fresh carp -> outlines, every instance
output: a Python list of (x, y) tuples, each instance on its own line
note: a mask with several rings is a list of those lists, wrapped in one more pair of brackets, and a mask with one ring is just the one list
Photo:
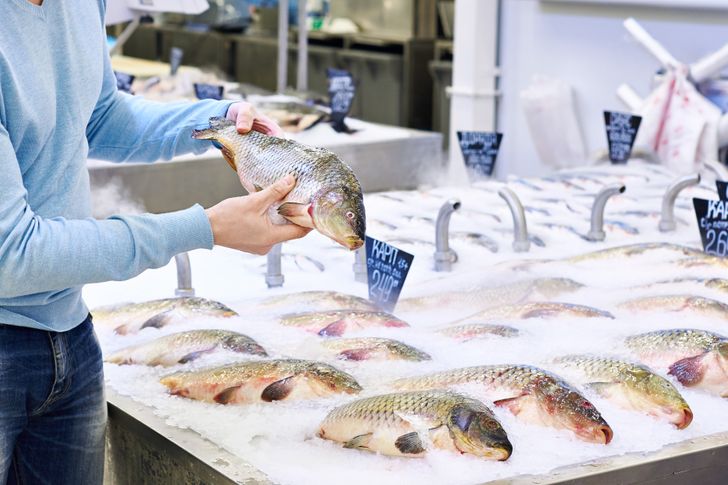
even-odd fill
[(701, 315), (708, 316), (724, 320), (728, 320), (728, 305), (712, 299), (690, 295), (661, 295), (637, 298), (623, 302), (618, 307), (633, 313), (640, 312), (690, 312)]
[(314, 106), (310, 106), (306, 104), (288, 101), (289, 102), (279, 102), (266, 100), (255, 102), (256, 108), (275, 121), (285, 132), (297, 133), (308, 129), (315, 125), (322, 120), (328, 117), (328, 113)]
[(360, 360), (398, 360), (417, 361), (430, 360), (431, 358), (428, 354), (408, 345), (396, 340), (383, 338), (365, 337), (360, 338), (352, 338), (330, 339), (323, 342), (322, 345), (327, 349), (338, 352), (337, 357), (344, 360), (362, 361)]
[(239, 134), (233, 121), (221, 118), (210, 118), (210, 128), (194, 131), (192, 136), (196, 139), (213, 140), (220, 146), (224, 157), (237, 173), (244, 188), (250, 193), (260, 190), (291, 173), (297, 180), (296, 186), (284, 199), (282, 204), (274, 209), (285, 219), (300, 226), (314, 228), (350, 250), (356, 250), (364, 244), (365, 230), (365, 212), (361, 187), (353, 171), (332, 152), (322, 148), (314, 148), (289, 140), (268, 136), (252, 130), (244, 135)]
[(270, 297), (259, 303), (254, 305), (256, 310), (262, 311), (289, 308), (294, 308), (299, 311), (328, 311), (333, 310), (348, 309), (368, 311), (377, 311), (378, 307), (372, 302), (364, 298), (352, 295), (331, 291), (305, 291), (301, 292)]
[(507, 460), (512, 452), (512, 446), (504, 430), (490, 409), (478, 401), (452, 392), (434, 391), (386, 394), (357, 400), (332, 410), (320, 425), (318, 435), (322, 438), (341, 443), (347, 448), (366, 450), (391, 456), (422, 457), (429, 448), (449, 450), (459, 454), (466, 453), (492, 460)]
[(353, 394), (360, 392), (361, 388), (353, 377), (329, 365), (320, 362), (290, 359), (280, 359), (239, 363), (197, 371), (176, 373), (163, 377), (160, 382), (167, 387), (171, 394), (211, 403), (230, 404), (245, 404), (286, 400), (308, 400), (342, 393)]
[(728, 268), (728, 260), (723, 257), (718, 257), (699, 252), (698, 254), (692, 257), (677, 260), (672, 263), (678, 266), (685, 268), (709, 268), (724, 269)]
[(704, 254), (697, 249), (672, 243), (638, 243), (599, 250), (572, 257), (565, 259), (569, 262), (578, 262), (598, 260), (606, 260), (627, 258), (645, 254), (645, 253), (662, 251), (672, 253), (673, 256), (685, 257), (690, 256), (700, 256)]
[(451, 338), (457, 339), (463, 342), (472, 340), (478, 338), (493, 336), (508, 338), (518, 337), (520, 331), (510, 326), (491, 324), (473, 323), (469, 324), (459, 325), (448, 327), (438, 330), (438, 333)]
[(591, 389), (604, 398), (623, 408), (641, 412), (671, 423), (679, 429), (684, 429), (692, 422), (693, 414), (688, 404), (671, 383), (644, 366), (613, 358), (587, 355), (570, 355), (555, 359), (554, 363), (566, 372), (568, 377), (575, 377), (574, 381)]
[(221, 350), (226, 350), (239, 353), (261, 356), (268, 356), (264, 348), (248, 336), (236, 332), (224, 330), (194, 330), (169, 335), (138, 345), (126, 348), (114, 353), (105, 359), (108, 362), (121, 365), (128, 364), (136, 364), (152, 366), (169, 366), (191, 362), (202, 356)]
[(441, 292), (427, 296), (401, 299), (398, 303), (397, 309), (404, 312), (411, 311), (427, 311), (453, 307), (460, 308), (464, 307), (471, 311), (482, 310), (502, 305), (519, 303), (534, 298), (550, 298), (576, 291), (584, 287), (580, 283), (566, 278), (537, 278), (494, 287), (488, 287), (471, 290)]
[(462, 320), (462, 323), (472, 322), (474, 320), (513, 319), (531, 319), (535, 318), (544, 319), (562, 317), (585, 318), (608, 318), (613, 319), (614, 317), (611, 313), (588, 306), (567, 303), (553, 302), (532, 302), (530, 303), (516, 304), (499, 306), (476, 313)]
[(372, 327), (408, 327), (408, 324), (395, 316), (385, 312), (362, 311), (356, 310), (336, 310), (324, 312), (309, 312), (289, 314), (281, 316), (280, 321), (281, 325), (296, 327), (312, 332), (317, 333), (321, 336), (338, 336)]
[(601, 444), (607, 444), (611, 441), (613, 434), (612, 430), (595, 407), (574, 388), (557, 376), (533, 366), (504, 364), (479, 366), (457, 369), (416, 377), (400, 379), (392, 383), (395, 389), (405, 391), (418, 390), (445, 389), (470, 384), (479, 385), (488, 397), (495, 405), (506, 409), (524, 421), (554, 428), (571, 430), (580, 440)]
[(138, 303), (125, 304), (102, 307), (92, 310), (93, 319), (95, 324), (114, 327), (116, 333), (122, 335), (135, 333), (144, 328), (161, 328), (179, 322), (185, 322), (193, 319), (214, 318), (225, 318), (239, 315), (234, 311), (221, 303), (203, 298), (193, 297), (162, 299)]
[(694, 329), (670, 329), (651, 332), (628, 337), (625, 342), (627, 346), (641, 361), (656, 367), (667, 367), (669, 374), (674, 376), (683, 386), (700, 388), (723, 397), (728, 397), (728, 338), (712, 332)]

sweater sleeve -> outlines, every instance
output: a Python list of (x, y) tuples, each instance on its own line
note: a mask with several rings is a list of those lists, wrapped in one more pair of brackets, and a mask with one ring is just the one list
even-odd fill
[(207, 127), (209, 118), (215, 116), (225, 116), (232, 101), (204, 100), (192, 103), (188, 102), (164, 103), (150, 101), (117, 90), (116, 78), (113, 72), (107, 50), (104, 55), (103, 80), (102, 90), (86, 130), (89, 147), (89, 157), (114, 162), (151, 162), (161, 159), (169, 160), (175, 156), (187, 153), (202, 153), (211, 147), (209, 141), (191, 139), (192, 129)]
[(72, 220), (61, 218), (43, 218), (36, 214), (30, 206), (15, 152), (5, 127), (0, 125), (0, 247), (0, 298), (8, 298), (68, 288), (88, 283), (131, 278), (146, 269), (163, 266), (177, 253), (198, 248), (212, 248), (213, 238), (209, 222), (203, 209), (198, 205), (182, 211), (157, 215), (119, 216), (100, 221), (92, 219)]

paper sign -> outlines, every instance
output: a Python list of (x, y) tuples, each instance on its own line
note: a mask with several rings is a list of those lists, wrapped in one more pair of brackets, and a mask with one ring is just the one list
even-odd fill
[(725, 257), (728, 253), (728, 201), (724, 200), (709, 200), (694, 198), (693, 203), (703, 246), (704, 252), (716, 256)]
[(630, 156), (635, 139), (642, 119), (640, 116), (617, 112), (609, 111), (604, 111), (604, 118), (607, 137), (610, 161), (615, 164), (627, 162)]
[(113, 71), (116, 78), (117, 85), (117, 89), (120, 91), (132, 94), (132, 84), (135, 78), (135, 76), (125, 73), (117, 71)]
[(356, 91), (355, 83), (350, 73), (342, 70), (327, 68), (328, 86), (328, 91), (330, 102), (332, 127), (338, 132), (351, 132), (344, 122), (346, 116), (349, 114)]
[(492, 176), (496, 160), (503, 135), (496, 132), (458, 131), (457, 136), (465, 164), (472, 173), (483, 176)]
[(717, 190), (718, 194), (720, 200), (724, 200), (722, 201), (728, 200), (728, 182), (720, 181), (716, 181)]
[(369, 299), (385, 310), (390, 312), (394, 310), (401, 291), (415, 256), (383, 242), (367, 236), (365, 241)]
[(194, 83), (194, 89), (196, 97), (201, 100), (204, 99), (210, 99), (219, 100), (223, 99), (224, 89), (223, 85), (218, 85), (199, 83)]
[(172, 47), (170, 50), (170, 61), (169, 59), (170, 67), (170, 71), (171, 75), (175, 75), (177, 71), (182, 63), (184, 53), (183, 49), (176, 47)]

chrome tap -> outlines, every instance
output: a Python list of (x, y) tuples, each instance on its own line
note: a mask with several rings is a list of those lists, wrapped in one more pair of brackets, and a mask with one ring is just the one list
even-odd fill
[(361, 247), (354, 252), (355, 263), (354, 261), (353, 268), (355, 281), (364, 283), (368, 283), (368, 277), (366, 259), (366, 246)]
[(175, 291), (175, 296), (180, 297), (191, 297), (195, 295), (195, 291), (192, 286), (191, 277), (191, 264), (187, 251), (179, 254), (175, 255), (175, 261), (177, 273), (177, 287)]
[(659, 222), (659, 229), (662, 233), (676, 230), (676, 224), (674, 216), (674, 204), (679, 193), (686, 188), (700, 183), (701, 177), (699, 173), (684, 176), (676, 180), (668, 187), (662, 200), (662, 207), (661, 218)]
[(278, 243), (272, 247), (267, 256), (267, 263), (265, 280), (268, 287), (270, 288), (283, 286), (284, 278), (282, 274), (281, 263), (282, 243)]
[(512, 215), (514, 226), (514, 240), (512, 245), (514, 252), (527, 252), (530, 248), (530, 242), (528, 238), (528, 233), (526, 219), (524, 209), (518, 197), (513, 190), (507, 187), (503, 187), (498, 191), (498, 195), (508, 204)]
[(591, 241), (603, 241), (606, 235), (603, 229), (604, 213), (606, 203), (609, 198), (618, 194), (624, 193), (626, 187), (621, 184), (613, 184), (602, 189), (595, 197), (591, 214), (591, 227), (586, 237)]
[(436, 245), (436, 250), (434, 254), (435, 268), (436, 271), (451, 271), (453, 263), (457, 261), (457, 255), (449, 246), (449, 224), (452, 213), (460, 208), (461, 202), (457, 199), (450, 199), (440, 208), (436, 222), (436, 237), (435, 241)]

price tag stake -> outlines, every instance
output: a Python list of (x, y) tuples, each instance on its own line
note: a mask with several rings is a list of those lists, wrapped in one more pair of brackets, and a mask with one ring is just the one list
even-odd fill
[(388, 312), (393, 311), (413, 261), (414, 256), (379, 240), (367, 236), (365, 241), (369, 299)]
[(497, 156), (503, 135), (496, 132), (458, 131), (457, 136), (465, 164), (471, 174), (477, 178), (484, 177), (490, 177), (493, 173)]
[(637, 135), (642, 118), (639, 116), (625, 113), (610, 111), (604, 111), (604, 119), (609, 152), (609, 157), (612, 163), (617, 164), (626, 163), (630, 157), (633, 145)]

